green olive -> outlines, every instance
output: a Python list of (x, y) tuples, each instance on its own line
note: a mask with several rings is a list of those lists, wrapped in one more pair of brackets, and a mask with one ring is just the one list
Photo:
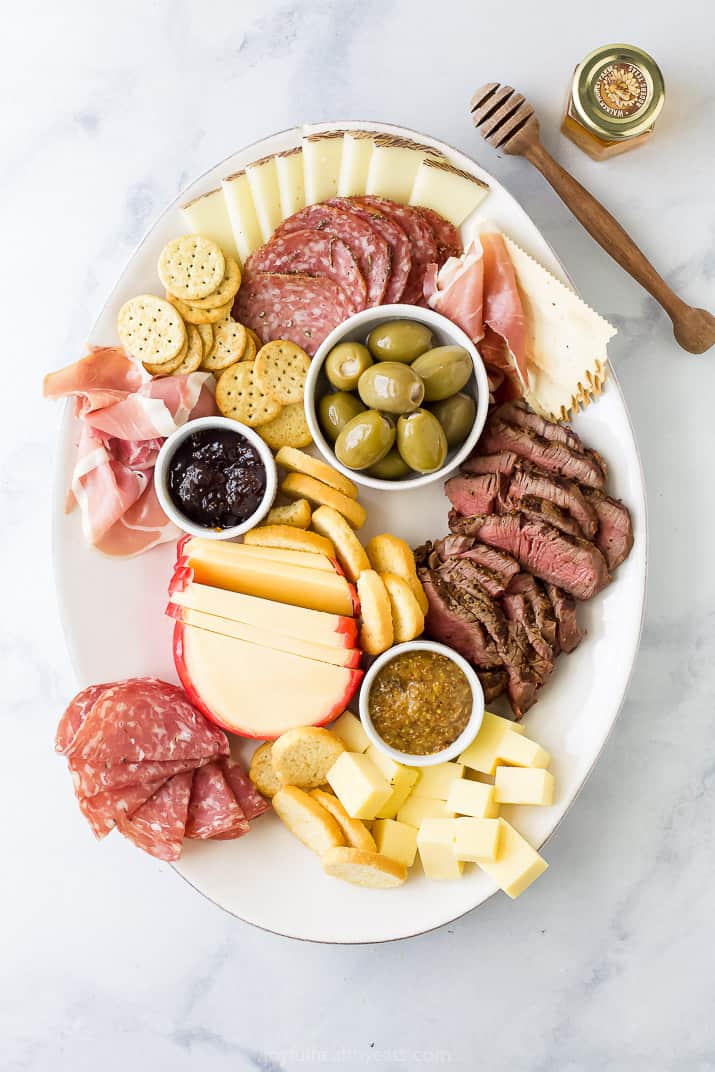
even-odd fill
[(324, 433), (329, 440), (334, 443), (342, 429), (351, 419), (364, 411), (366, 406), (354, 395), (347, 392), (326, 393), (318, 402), (318, 414), (319, 422)]
[(325, 373), (332, 386), (342, 391), (354, 390), (362, 373), (372, 364), (373, 360), (367, 347), (360, 343), (347, 341), (337, 344), (329, 353), (325, 362)]
[(432, 333), (428, 327), (415, 321), (407, 320), (396, 320), (384, 323), (373, 329), (367, 340), (367, 346), (375, 360), (385, 360), (410, 363), (432, 347)]
[(420, 409), (415, 412), (401, 416), (397, 423), (397, 447), (401, 456), (410, 468), (422, 473), (431, 473), (441, 468), (445, 461), (448, 449), (446, 436), (437, 418), (426, 409)]
[(474, 397), (464, 393), (458, 393), (434, 404), (429, 407), (444, 429), (449, 447), (454, 447), (462, 443), (467, 437), (473, 426), (476, 414), (476, 405)]
[(386, 480), (397, 480), (402, 479), (410, 474), (411, 470), (396, 448), (392, 448), (381, 460), (369, 468), (368, 472), (370, 476)]
[(395, 440), (395, 426), (388, 417), (373, 408), (357, 415), (344, 426), (336, 440), (334, 448), (336, 457), (340, 463), (351, 469), (361, 470), (372, 466), (381, 460), (390, 450)]
[(419, 376), (406, 364), (389, 361), (383, 361), (372, 365), (361, 375), (358, 385), (358, 391), (362, 400), (368, 407), (395, 414), (410, 412), (420, 407), (424, 394), (424, 386)]
[(424, 399), (429, 403), (443, 400), (460, 391), (467, 383), (473, 373), (473, 362), (468, 352), (460, 346), (450, 345), (436, 348), (428, 351), (416, 359), (411, 366), (414, 372), (423, 380), (425, 387)]

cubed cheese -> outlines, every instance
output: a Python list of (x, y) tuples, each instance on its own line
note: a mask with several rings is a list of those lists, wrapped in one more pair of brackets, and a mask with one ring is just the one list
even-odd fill
[(455, 826), (455, 833), (454, 852), (458, 860), (472, 862), (495, 861), (498, 857), (501, 829), (498, 819), (465, 817), (454, 820)]
[(327, 773), (327, 781), (351, 817), (370, 820), (375, 818), (378, 811), (384, 805), (391, 795), (391, 788), (379, 770), (366, 755), (344, 752), (336, 761)]
[(551, 755), (537, 743), (524, 736), (508, 731), (501, 739), (498, 749), (498, 760), (505, 765), (523, 767), (546, 768), (550, 765)]
[(498, 804), (550, 805), (553, 801), (554, 781), (553, 775), (545, 769), (502, 766), (496, 768), (495, 783), (495, 793)]
[(446, 800), (453, 784), (457, 781), (462, 779), (464, 774), (464, 766), (460, 763), (446, 762), (433, 766), (423, 768), (418, 782), (413, 791), (414, 796), (434, 798)]
[(348, 752), (365, 753), (369, 745), (369, 739), (363, 728), (361, 721), (351, 711), (345, 711), (330, 727), (331, 731), (342, 740)]
[(496, 799), (494, 786), (475, 781), (463, 779), (454, 782), (447, 798), (447, 807), (452, 810), (458, 815), (475, 817), (481, 819), (495, 819), (499, 813), (499, 808)]
[(414, 862), (417, 846), (417, 828), (391, 819), (377, 819), (372, 826), (372, 833), (376, 843), (377, 852), (403, 863), (406, 867), (411, 867)]
[(412, 793), (396, 814), (397, 820), (419, 828), (422, 822), (428, 818), (454, 818), (455, 813), (449, 810), (445, 801), (434, 798), (417, 797)]
[(407, 767), (395, 761), (378, 747), (371, 745), (366, 753), (383, 775), (393, 790), (390, 797), (377, 813), (377, 818), (389, 819), (394, 818), (398, 811), (410, 795), (420, 774), (416, 769)]
[(547, 869), (548, 864), (508, 822), (501, 818), (495, 820), (501, 827), (501, 836), (498, 857), (496, 861), (479, 860), (479, 865), (498, 885), (510, 898), (516, 898), (537, 878)]
[(523, 729), (516, 723), (485, 711), (482, 724), (475, 740), (459, 757), (459, 762), (470, 768), (489, 775), (493, 775), (499, 759), (502, 758), (500, 748), (503, 737), (510, 732), (519, 735), (524, 733)]
[(429, 878), (439, 880), (450, 880), (460, 878), (463, 870), (463, 862), (457, 859), (454, 851), (456, 831), (454, 819), (427, 818), (420, 825), (417, 836), (417, 846), (425, 874)]

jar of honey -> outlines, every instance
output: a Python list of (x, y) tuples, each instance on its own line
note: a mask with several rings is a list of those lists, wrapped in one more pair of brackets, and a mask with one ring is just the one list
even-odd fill
[(651, 136), (657, 118), (663, 106), (665, 95), (663, 76), (655, 60), (643, 50), (625, 44), (616, 44), (601, 47), (590, 53), (575, 69), (561, 127), (562, 132), (595, 160), (603, 160), (640, 145)]

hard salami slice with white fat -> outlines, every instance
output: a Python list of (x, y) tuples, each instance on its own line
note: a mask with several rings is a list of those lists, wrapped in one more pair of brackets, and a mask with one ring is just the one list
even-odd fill
[(270, 809), (270, 802), (261, 795), (246, 773), (239, 764), (229, 759), (223, 759), (222, 764), (223, 772), (247, 819), (252, 820)]
[(100, 839), (106, 836), (116, 825), (118, 819), (122, 817), (130, 817), (169, 779), (159, 779), (145, 783), (108, 790), (88, 797), (77, 793), (80, 809), (90, 825), (96, 837)]
[(422, 206), (417, 206), (414, 210), (424, 217), (431, 228), (437, 245), (438, 258), (437, 263), (439, 268), (450, 257), (460, 257), (464, 250), (459, 232), (451, 222), (433, 210)]
[(211, 756), (200, 759), (176, 760), (161, 761), (151, 760), (138, 763), (123, 763), (109, 764), (70, 757), (69, 766), (77, 794), (90, 797), (106, 791), (120, 789), (135, 785), (141, 785), (154, 780), (164, 781), (176, 774), (195, 769), (216, 756), (216, 750)]
[(276, 236), (306, 229), (315, 229), (332, 233), (343, 241), (353, 253), (367, 286), (367, 305), (372, 306), (381, 304), (390, 275), (391, 262), (389, 245), (375, 228), (353, 213), (345, 211), (329, 203), (323, 203), (308, 206), (286, 219), (276, 231)]
[(361, 204), (358, 198), (335, 198), (328, 203), (355, 214), (373, 227), (385, 240), (389, 246), (391, 257), (391, 270), (382, 301), (385, 305), (401, 301), (411, 268), (412, 260), (410, 242), (405, 232), (395, 221), (390, 219), (374, 206)]
[(263, 343), (277, 339), (287, 339), (297, 344), (312, 356), (329, 333), (352, 313), (351, 303), (345, 292), (330, 279), (301, 275), (255, 273), (242, 283), (234, 308), (234, 317), (255, 331)]
[(223, 772), (222, 765), (218, 762), (212, 762), (194, 773), (186, 827), (186, 836), (190, 838), (204, 839), (238, 837), (250, 829), (249, 824)]
[(411, 270), (402, 297), (403, 302), (409, 304), (421, 304), (423, 297), (423, 285), (425, 272), (428, 264), (437, 262), (438, 256), (437, 243), (432, 229), (424, 217), (415, 209), (405, 205), (401, 205), (379, 196), (368, 195), (358, 199), (359, 203), (375, 207), (404, 230), (410, 241), (412, 260)]
[(95, 703), (106, 691), (114, 686), (117, 682), (111, 682), (103, 684), (92, 685), (80, 691), (72, 700), (61, 717), (55, 736), (55, 749), (58, 753), (67, 754), (71, 751), (78, 732), (86, 720)]
[(180, 857), (186, 824), (193, 777), (193, 772), (184, 772), (171, 778), (129, 818), (120, 818), (117, 823), (119, 830), (136, 845), (160, 860), (172, 862)]
[(278, 235), (254, 252), (248, 259), (245, 266), (245, 275), (249, 276), (255, 272), (302, 274), (324, 277), (333, 281), (344, 291), (350, 300), (353, 312), (364, 309), (367, 303), (367, 290), (365, 280), (350, 248), (338, 236), (326, 231), (306, 229)]

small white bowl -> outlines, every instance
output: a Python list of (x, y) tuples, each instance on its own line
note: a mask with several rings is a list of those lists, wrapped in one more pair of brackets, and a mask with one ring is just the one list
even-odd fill
[[(327, 462), (359, 485), (380, 490), (410, 490), (430, 484), (443, 478), (461, 464), (473, 450), (482, 432), (486, 420), (489, 402), (489, 386), (485, 368), (477, 349), (464, 331), (447, 318), (431, 309), (403, 304), (394, 304), (373, 307), (354, 314), (333, 330), (319, 347), (310, 365), (305, 386), (305, 409), (306, 419), (315, 444)], [(449, 452), (444, 465), (433, 473), (423, 474), (415, 473), (400, 480), (385, 480), (369, 476), (366, 472), (347, 468), (338, 461), (329, 442), (325, 438), (317, 418), (316, 405), (318, 400), (331, 389), (323, 370), (324, 362), (334, 346), (343, 341), (355, 341), (364, 342), (372, 329), (385, 322), (405, 319), (430, 326), (435, 337), (435, 346), (459, 345), (469, 352), (474, 366), (474, 375), (463, 390), (476, 395), (477, 409), (474, 426), (464, 443)]]
[[(482, 724), (485, 705), (483, 690), (476, 672), (464, 658), (452, 649), (442, 644), (426, 640), (416, 640), (392, 647), (378, 657), (369, 668), (362, 683), (359, 700), (359, 712), (364, 729), (371, 742), (397, 762), (412, 767), (430, 767), (454, 759), (473, 742)], [(403, 653), (412, 651), (428, 651), (446, 656), (460, 668), (469, 682), (473, 697), (473, 707), (467, 726), (452, 744), (439, 752), (425, 755), (416, 755), (400, 751), (388, 745), (376, 731), (369, 712), (369, 694), (376, 675), (385, 665)]]
[[(188, 421), (169, 436), (163, 445), (158, 456), (154, 473), (156, 492), (161, 506), (168, 518), (184, 531), (194, 536), (217, 540), (227, 540), (237, 537), (257, 525), (269, 511), (275, 497), (277, 488), (277, 473), (274, 458), (268, 446), (254, 430), (235, 420), (218, 416), (209, 416)], [(226, 529), (217, 529), (201, 526), (188, 519), (173, 503), (168, 490), (168, 479), (170, 462), (176, 450), (187, 437), (204, 429), (215, 429), (228, 430), (242, 435), (256, 450), (264, 464), (266, 475), (266, 489), (260, 504), (256, 511), (241, 524)]]

